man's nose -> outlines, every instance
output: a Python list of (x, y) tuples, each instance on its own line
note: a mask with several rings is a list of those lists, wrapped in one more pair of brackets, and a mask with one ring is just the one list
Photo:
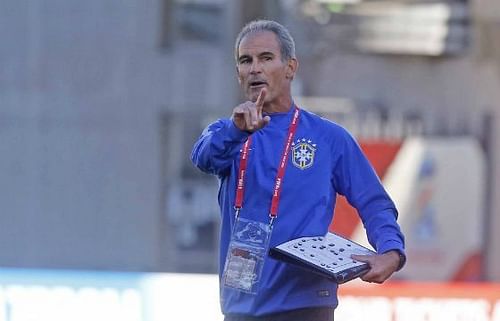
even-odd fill
[(252, 62), (252, 63), (250, 67), (250, 73), (254, 74), (256, 73), (260, 73), (262, 70), (262, 66), (261, 62), (256, 59)]

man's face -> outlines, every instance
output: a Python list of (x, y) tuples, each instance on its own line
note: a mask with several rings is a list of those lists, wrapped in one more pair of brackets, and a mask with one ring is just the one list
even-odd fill
[(249, 34), (241, 40), (238, 50), (237, 70), (239, 82), (248, 100), (255, 102), (262, 88), (266, 87), (267, 93), (265, 103), (279, 101), (279, 99), (290, 95), (290, 83), (293, 77), (295, 71), (293, 58), (283, 62), (277, 37), (273, 32), (267, 31), (263, 31)]

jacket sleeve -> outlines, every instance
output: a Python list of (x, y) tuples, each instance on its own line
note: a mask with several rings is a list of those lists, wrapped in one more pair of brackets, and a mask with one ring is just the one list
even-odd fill
[(404, 237), (397, 222), (397, 210), (392, 200), (383, 187), (378, 177), (357, 143), (354, 139), (346, 130), (342, 129), (342, 134), (340, 139), (334, 145), (337, 150), (338, 159), (337, 157), (334, 167), (334, 184), (337, 192), (345, 196), (350, 204), (356, 208), (364, 226), (370, 243), (378, 253), (384, 253), (394, 249), (404, 255)]
[(245, 142), (250, 134), (237, 128), (230, 119), (221, 119), (210, 125), (205, 129), (194, 145), (191, 155), (191, 159), (194, 165), (204, 172), (221, 176), (226, 175), (229, 171), (232, 164), (235, 158), (239, 153), (243, 143)]

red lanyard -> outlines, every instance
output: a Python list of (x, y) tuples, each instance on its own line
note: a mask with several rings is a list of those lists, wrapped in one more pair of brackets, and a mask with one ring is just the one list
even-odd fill
[[(275, 182), (274, 187), (271, 206), (269, 215), (271, 219), (271, 224), (276, 217), (277, 217), (281, 191), (283, 184), (283, 179), (285, 172), (288, 157), (296, 130), (299, 118), (300, 109), (296, 107), (288, 132), (286, 142), (279, 165)], [(237, 183), (235, 204), (236, 216), (238, 216), (243, 203), (244, 190), (245, 184), (245, 177), (248, 161), (249, 148), (251, 141), (251, 136), (249, 136), (243, 147), (240, 160), (240, 165)]]

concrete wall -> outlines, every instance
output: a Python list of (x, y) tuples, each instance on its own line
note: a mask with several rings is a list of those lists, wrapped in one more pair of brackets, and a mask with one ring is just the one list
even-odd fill
[[(226, 115), (239, 99), (232, 54), (232, 41), (243, 20), (248, 18), (248, 5), (240, 1), (227, 1), (224, 6), (224, 29), (221, 41), (216, 44), (193, 42), (174, 37), (168, 41), (169, 47), (162, 46), (162, 25), (173, 23), (163, 17), (165, 0), (112, 0), (108, 1), (52, 0), (42, 1), (0, 1), (0, 184), (0, 265), (25, 267), (92, 268), (138, 270), (169, 270), (175, 257), (165, 203), (166, 189), (181, 183), (183, 167), (188, 166), (189, 141), (199, 130), (200, 122), (207, 122), (206, 115)], [(406, 58), (337, 54), (321, 57), (302, 55), (299, 77), (303, 94), (353, 98), (393, 108), (441, 111), (459, 122), (478, 110), (494, 113), (492, 147), (493, 178), (489, 268), (489, 278), (500, 280), (500, 240), (497, 231), (500, 227), (500, 149), (499, 109), (500, 56), (493, 45), (499, 34), (497, 17), (487, 14), (485, 29), (479, 28), (476, 33), (485, 39), (473, 44), (471, 53), (465, 56), (447, 59)], [(298, 47), (305, 42), (306, 33), (294, 32)], [(281, 12), (281, 16), (293, 26), (293, 17)], [(171, 123), (174, 117), (182, 118), (182, 123)], [(489, 6), (498, 5), (495, 0), (489, 0)], [(271, 9), (277, 11), (275, 2)]]
[(116, 0), (112, 1), (51, 0), (47, 1), (4, 1), (0, 2), (0, 103), (0, 182), (0, 265), (22, 267), (95, 268), (137, 270), (159, 270), (168, 266), (168, 252), (162, 186), (167, 184), (160, 153), (160, 118), (165, 112), (185, 109), (220, 108), (233, 98), (231, 94), (223, 95), (231, 80), (226, 73), (235, 71), (222, 65), (227, 56), (218, 47), (185, 45), (166, 51), (159, 48), (160, 12), (161, 1)]

